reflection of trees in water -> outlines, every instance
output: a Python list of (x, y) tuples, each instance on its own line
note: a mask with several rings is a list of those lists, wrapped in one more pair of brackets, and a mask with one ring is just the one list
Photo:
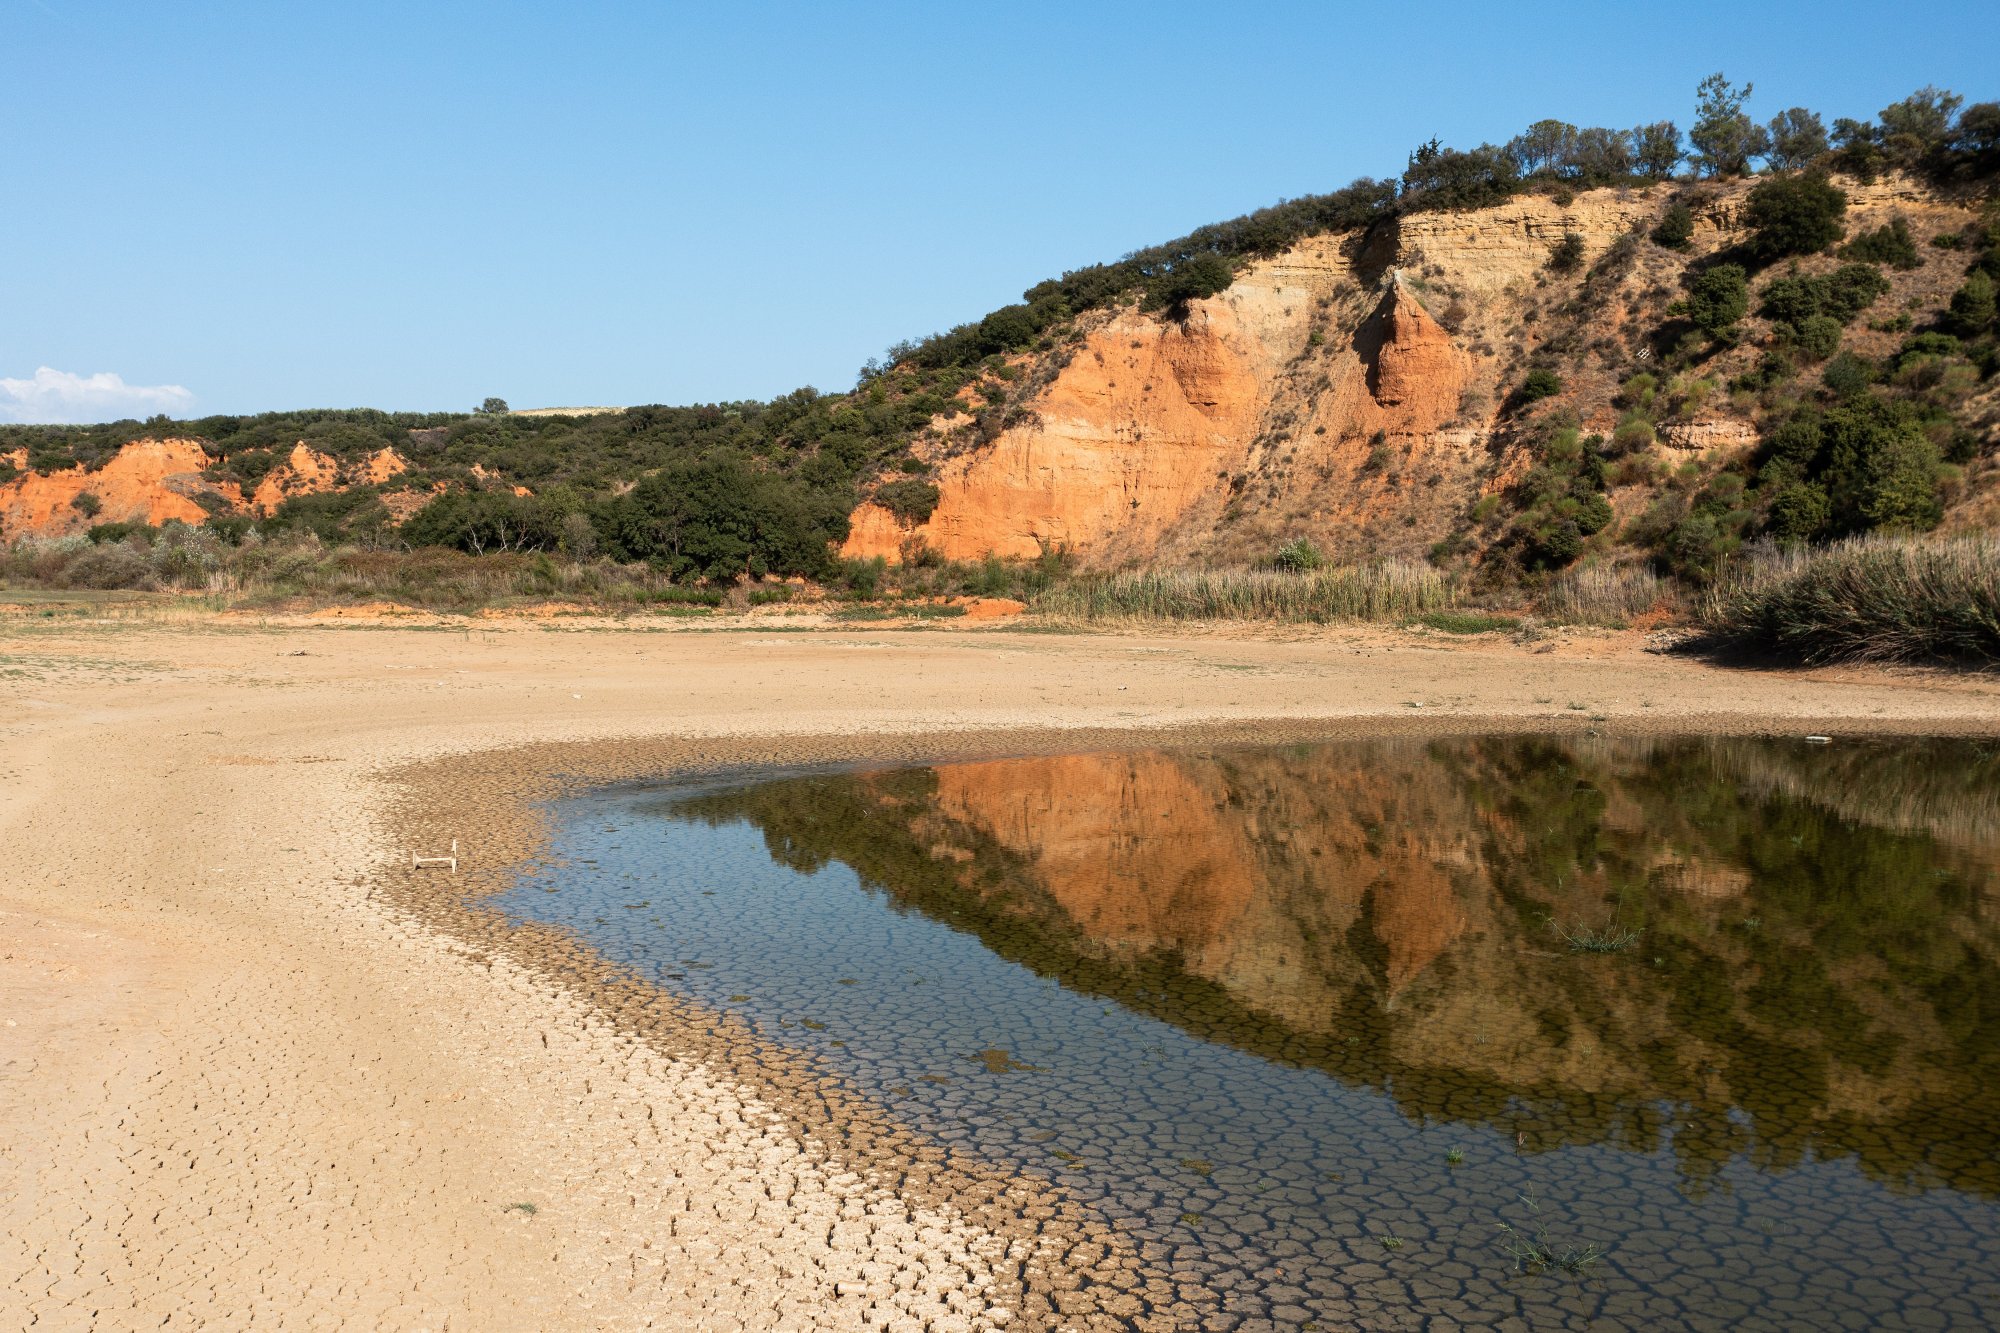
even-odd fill
[[(797, 777), (675, 801), (678, 816), (755, 823), (778, 861), (807, 873), (839, 860), (899, 905), (976, 934), (998, 954), (1208, 1037), (1386, 1091), (1411, 1114), (1496, 1124), (1536, 1148), (1581, 1142), (1673, 1151), (1696, 1189), (1738, 1154), (1775, 1168), (1815, 1156), (1850, 1156), (1875, 1176), (1917, 1188), (1940, 1183), (2000, 1194), (2000, 984), (1994, 924), (1980, 913), (2000, 861), (2000, 763), (1987, 747), (1945, 742), (1863, 744), (1831, 750), (1746, 741), (1626, 742), (1499, 738), (991, 762), (950, 768)], [(1093, 938), (1107, 887), (1082, 833), (1119, 840), (1118, 872), (1147, 882), (1148, 855), (1184, 915)], [(1645, 931), (1636, 949), (1613, 957), (1570, 956), (1549, 927), (1616, 920)], [(1130, 813), (1102, 810), (1104, 783), (1118, 784)]]

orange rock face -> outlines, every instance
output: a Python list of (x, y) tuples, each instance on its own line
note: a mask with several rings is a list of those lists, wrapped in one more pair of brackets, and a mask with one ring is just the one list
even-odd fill
[(1405, 286), (1399, 273), (1394, 279), (1379, 318), (1386, 326), (1373, 369), (1371, 392), (1377, 403), (1386, 408), (1405, 408), (1409, 427), (1421, 422), (1432, 428), (1449, 418), (1458, 406), (1459, 393), (1465, 382), (1464, 357), (1447, 333)]
[[(1127, 310), (1099, 324), (1044, 390), (1019, 405), (1026, 418), (983, 447), (953, 449), (947, 429), (935, 478), (941, 499), (927, 523), (905, 528), (885, 509), (865, 503), (854, 512), (843, 555), (897, 560), (919, 543), (951, 559), (1028, 558), (1057, 547), (1099, 567), (1177, 557), (1246, 508), (1261, 512), (1287, 500), (1308, 511), (1365, 502), (1367, 490), (1340, 485), (1340, 474), (1361, 472), (1372, 436), (1395, 437), (1454, 456), (1473, 457), (1460, 440), (1434, 439), (1458, 412), (1471, 369), (1467, 355), (1391, 269), (1357, 284), (1356, 261), (1323, 237), (1249, 270), (1219, 297), (1195, 303), (1183, 322)], [(1245, 495), (1246, 483), (1261, 474), (1260, 495)]]
[(338, 486), (340, 479), (339, 465), (333, 457), (312, 449), (303, 442), (298, 442), (284, 461), (264, 475), (251, 498), (252, 507), (260, 514), (270, 515), (286, 500), (295, 496), (331, 491)]
[(921, 529), (903, 529), (887, 511), (869, 504), (855, 513), (844, 555), (896, 559), (912, 537), (953, 558), (1032, 557), (1047, 546), (1093, 551), (1115, 537), (1142, 548), (1183, 515), (1195, 498), (1214, 488), (1218, 470), (1252, 433), (1259, 394), (1256, 371), (1228, 305), (1210, 301), (1181, 325), (1133, 315), (1112, 321), (1094, 333), (1050, 387), (1032, 403), (1035, 423), (1004, 431), (989, 448), (945, 462), (939, 473), (940, 503)]
[[(125, 446), (101, 469), (92, 473), (79, 466), (51, 474), (26, 474), (0, 488), (0, 536), (59, 536), (84, 530), (95, 524), (118, 522), (164, 523), (173, 520), (201, 524), (209, 514), (193, 497), (204, 493), (220, 497), (231, 508), (241, 507), (241, 493), (234, 485), (212, 483), (200, 475), (212, 460), (198, 441), (184, 439), (138, 441)], [(74, 502), (86, 493), (98, 501), (95, 514), (87, 513)]]
[(385, 447), (369, 457), (362, 473), (369, 484), (380, 485), (407, 471), (408, 463), (392, 449)]

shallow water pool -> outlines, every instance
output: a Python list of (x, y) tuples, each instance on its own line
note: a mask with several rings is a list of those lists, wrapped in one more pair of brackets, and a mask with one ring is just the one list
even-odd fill
[(1984, 1328), (2000, 1296), (2000, 752), (1975, 743), (1485, 738), (1078, 755), (601, 788), (555, 805), (553, 855), (497, 901), (509, 913), (566, 927), (669, 989), (742, 1016), (936, 1140), (1040, 1176), (1100, 1212), (1226, 1325), (1261, 1318), (1285, 1327)]

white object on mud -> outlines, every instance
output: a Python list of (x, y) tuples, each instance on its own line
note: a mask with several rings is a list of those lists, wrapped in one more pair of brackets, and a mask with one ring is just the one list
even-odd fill
[(1832, 737), (1824, 735), (1808, 735), (1803, 739), (1809, 744), (1829, 744)]
[(412, 851), (411, 857), (412, 869), (419, 868), (428, 865), (448, 865), (451, 873), (455, 875), (457, 867), (457, 840), (453, 839), (450, 845), (450, 854), (446, 856), (422, 857)]

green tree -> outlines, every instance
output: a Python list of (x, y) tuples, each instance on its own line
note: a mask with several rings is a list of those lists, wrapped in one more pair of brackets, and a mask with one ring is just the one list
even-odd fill
[(1927, 164), (1943, 150), (1953, 131), (1955, 118), (1964, 101), (1960, 95), (1927, 85), (1901, 101), (1884, 108), (1879, 115), (1881, 127), (1879, 141), (1885, 154), (1897, 164), (1913, 168)]
[(1983, 102), (1966, 107), (1960, 115), (1950, 143), (1950, 149), (1962, 159), (1962, 168), (1973, 175), (1986, 175), (2000, 169), (2000, 102)]
[(508, 414), (510, 409), (505, 399), (498, 397), (486, 397), (478, 410), (479, 414), (504, 416)]
[(1746, 272), (1740, 265), (1720, 264), (1702, 271), (1690, 281), (1686, 307), (1687, 315), (1696, 327), (1715, 339), (1724, 339), (1749, 310), (1749, 296)]
[(1842, 117), (1835, 120), (1830, 135), (1833, 147), (1829, 162), (1835, 169), (1848, 173), (1864, 183), (1873, 182), (1880, 170), (1884, 159), (1878, 141), (1876, 127), (1871, 122)]
[(1768, 525), (1774, 535), (1785, 542), (1806, 542), (1816, 540), (1824, 534), (1830, 518), (1830, 505), (1824, 489), (1813, 483), (1791, 478), (1779, 484), (1770, 492), (1768, 504)]
[(1766, 261), (1786, 256), (1817, 253), (1839, 242), (1845, 230), (1840, 220), (1846, 209), (1847, 196), (1821, 172), (1767, 180), (1752, 188), (1745, 207), (1745, 218), (1752, 230), (1751, 250)]
[(1422, 210), (1454, 210), (1483, 208), (1511, 197), (1520, 189), (1518, 169), (1505, 149), (1488, 144), (1467, 152), (1450, 148), (1433, 139), (1412, 152), (1402, 179), (1401, 198), (1405, 207)]
[(1577, 131), (1564, 171), (1568, 178), (1587, 185), (1612, 183), (1624, 180), (1632, 174), (1634, 165), (1629, 138), (1622, 132), (1599, 127), (1588, 127)]
[(1650, 178), (1662, 180), (1670, 178), (1685, 155), (1681, 145), (1680, 131), (1673, 121), (1661, 121), (1636, 127), (1629, 132), (1630, 153), (1635, 167), (1639, 173)]
[(1829, 140), (1823, 123), (1818, 114), (1804, 108), (1795, 107), (1780, 113), (1769, 122), (1770, 164), (1781, 171), (1799, 170), (1809, 165), (1829, 149)]
[(1555, 119), (1537, 121), (1505, 146), (1521, 177), (1529, 177), (1544, 173), (1555, 174), (1569, 162), (1578, 131), (1575, 126)]
[(606, 547), (625, 558), (646, 560), (671, 572), (722, 576), (774, 572), (823, 576), (833, 568), (831, 548), (847, 535), (847, 500), (837, 493), (813, 491), (731, 452), (665, 468), (602, 508), (596, 525)]
[(1861, 397), (1828, 411), (1821, 420), (1819, 447), (1811, 477), (1825, 486), (1829, 501), (1831, 530), (1837, 535), (1880, 529), (1919, 530), (1934, 527), (1942, 515), (1938, 488), (1941, 457), (1908, 404), (1891, 402), (1878, 397)]
[(1702, 80), (1697, 91), (1697, 118), (1688, 135), (1699, 167), (1712, 178), (1747, 174), (1751, 160), (1769, 150), (1768, 133), (1742, 109), (1752, 94), (1753, 85), (1732, 86), (1720, 71)]

